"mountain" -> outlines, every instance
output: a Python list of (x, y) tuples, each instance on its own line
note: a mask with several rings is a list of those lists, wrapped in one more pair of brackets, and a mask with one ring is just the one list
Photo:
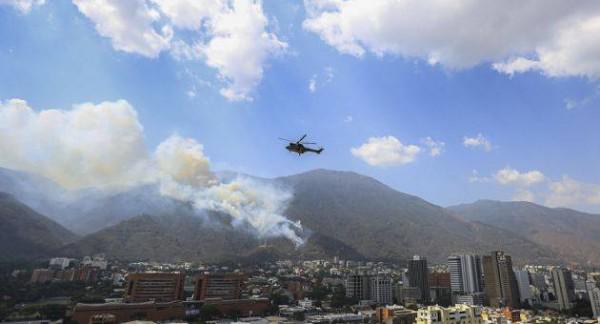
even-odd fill
[(8, 193), (24, 204), (33, 209), (37, 212), (54, 219), (53, 215), (58, 215), (63, 213), (68, 194), (66, 190), (59, 185), (48, 179), (37, 175), (25, 172), (8, 169), (0, 167), (0, 192)]
[(310, 258), (327, 256), (344, 255), (361, 258), (359, 254), (339, 242), (315, 233), (304, 246), (298, 251), (288, 239), (280, 238), (265, 240), (259, 239), (250, 232), (236, 227), (232, 227), (218, 218), (223, 216), (211, 214), (200, 216), (189, 213), (161, 216), (140, 215), (85, 237), (75, 243), (70, 244), (62, 249), (62, 253), (72, 256), (90, 255), (101, 252), (122, 260), (154, 260), (177, 261), (183, 260), (212, 262), (274, 260), (284, 258)]
[(430, 203), (418, 197), (399, 192), (372, 178), (349, 172), (322, 170), (316, 170), (302, 174), (276, 179), (292, 188), (294, 194), (286, 212), (288, 218), (301, 221), (303, 226), (340, 241), (359, 252), (363, 256), (372, 259), (405, 260), (415, 254), (423, 255), (435, 261), (443, 261), (449, 254), (457, 252), (487, 252), (497, 249), (504, 249), (519, 259), (543, 261), (553, 258), (550, 251), (522, 237), (505, 230), (478, 222), (469, 222), (438, 206)]
[(32, 259), (43, 256), (47, 256), (53, 251), (68, 243), (75, 241), (76, 237), (75, 235), (60, 225), (46, 217), (36, 212), (7, 193), (0, 192), (0, 234), (0, 245), (2, 248), (0, 252), (0, 259)]
[(187, 204), (161, 195), (157, 186), (153, 185), (146, 185), (135, 187), (125, 191), (117, 192), (106, 191), (90, 188), (69, 191), (49, 179), (29, 173), (2, 168), (0, 168), (0, 192), (9, 193), (37, 212), (47, 216), (78, 235), (86, 235), (119, 223), (141, 214), (148, 213), (159, 215), (176, 213)]
[(189, 206), (180, 208), (177, 212), (137, 216), (89, 235), (65, 248), (64, 252), (69, 255), (86, 255), (101, 252), (122, 259), (189, 260), (213, 261), (332, 257), (338, 255), (346, 258), (400, 261), (417, 254), (425, 255), (433, 261), (443, 261), (450, 254), (456, 252), (486, 252), (501, 248), (511, 253), (518, 259), (544, 262), (552, 259), (550, 251), (522, 237), (492, 226), (462, 219), (442, 208), (417, 197), (398, 192), (371, 178), (348, 172), (317, 170), (297, 175), (270, 180), (275, 185), (289, 188), (293, 195), (285, 213), (288, 218), (302, 223), (308, 237), (306, 243), (297, 249), (286, 239), (259, 240), (248, 231), (228, 225), (227, 216), (209, 212), (198, 214)]
[(463, 204), (447, 208), (467, 220), (480, 222), (504, 229), (522, 237), (526, 237), (540, 245), (550, 249), (561, 259), (573, 262), (583, 263), (588, 262), (596, 265), (600, 264), (600, 215), (585, 213), (565, 208), (550, 208), (527, 202), (505, 202), (483, 200), (470, 204)]
[[(36, 204), (37, 208), (53, 211), (48, 216), (78, 233), (86, 234), (82, 239), (63, 248), (64, 253), (75, 256), (87, 255), (101, 252), (122, 259), (188, 260), (215, 261), (290, 258), (310, 258), (338, 256), (346, 258), (400, 261), (417, 254), (426, 256), (434, 262), (443, 262), (448, 255), (458, 252), (488, 253), (493, 250), (502, 249), (513, 255), (516, 262), (593, 262), (600, 265), (594, 233), (599, 233), (596, 221), (597, 216), (564, 209), (551, 209), (535, 205), (524, 205), (512, 219), (498, 217), (510, 213), (503, 209), (504, 203), (489, 203), (480, 210), (474, 207), (481, 204), (455, 206), (447, 209), (430, 203), (420, 198), (397, 191), (372, 178), (350, 172), (319, 170), (273, 179), (256, 179), (261, 182), (288, 189), (292, 196), (284, 213), (286, 217), (303, 225), (306, 243), (297, 249), (286, 239), (257, 239), (248, 228), (231, 225), (231, 218), (227, 215), (194, 209), (191, 204), (163, 196), (156, 186), (142, 186), (115, 193), (89, 189), (73, 192), (58, 188), (54, 193), (48, 193), (57, 184), (25, 174), (0, 170), (0, 191), (9, 184), (18, 184), (11, 189)], [(223, 179), (237, 177), (233, 172), (218, 175)], [(567, 221), (569, 217), (577, 219), (575, 227)], [(544, 214), (554, 216), (557, 220), (550, 222)], [(36, 190), (24, 191), (28, 186)]]

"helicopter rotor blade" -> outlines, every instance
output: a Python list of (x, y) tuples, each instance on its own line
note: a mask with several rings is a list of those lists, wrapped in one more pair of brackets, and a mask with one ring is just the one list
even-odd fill
[(301, 144), (315, 145), (318, 143), (314, 142), (301, 142)]
[(304, 134), (297, 142), (298, 143), (300, 143), (307, 135), (308, 134)]
[(279, 138), (277, 139), (289, 142), (293, 142), (295, 141), (283, 138)]

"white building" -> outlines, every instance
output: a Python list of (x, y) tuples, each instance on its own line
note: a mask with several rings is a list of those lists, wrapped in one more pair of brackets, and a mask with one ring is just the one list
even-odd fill
[(574, 286), (571, 271), (563, 268), (554, 268), (551, 273), (553, 282), (554, 293), (557, 299), (559, 310), (567, 310), (573, 308), (574, 294)]
[(593, 315), (596, 319), (597, 317), (600, 323), (600, 283), (597, 282), (593, 280), (589, 280), (587, 281), (586, 282), (586, 286), (591, 305), (592, 307)]
[(482, 292), (483, 283), (481, 265), (481, 259), (478, 255), (455, 255), (448, 257), (448, 270), (450, 274), (451, 288), (453, 293), (458, 294), (466, 294)]
[(313, 301), (307, 298), (298, 301), (298, 306), (307, 309), (309, 309), (313, 307)]
[(521, 304), (522, 303), (531, 301), (529, 272), (526, 270), (514, 270), (514, 271), (518, 286)]
[(371, 291), (370, 295), (370, 299), (374, 301), (378, 304), (385, 305), (392, 304), (392, 280), (390, 276), (384, 275), (376, 275), (371, 277), (370, 288)]
[(483, 305), (485, 301), (485, 294), (483, 293), (472, 293), (470, 294), (456, 295), (452, 298), (454, 298), (454, 303), (456, 304), (477, 305)]
[(417, 315), (416, 324), (478, 324), (484, 323), (481, 316), (481, 306), (473, 306), (460, 304), (453, 307), (446, 308), (439, 306), (429, 306), (418, 310)]
[(69, 265), (72, 259), (63, 257), (56, 257), (58, 258), (54, 258), (50, 259), (49, 266), (52, 267), (57, 267), (61, 269), (61, 270), (67, 268)]

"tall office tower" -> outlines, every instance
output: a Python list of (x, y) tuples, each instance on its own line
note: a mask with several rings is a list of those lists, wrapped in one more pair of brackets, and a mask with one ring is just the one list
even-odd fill
[(439, 305), (444, 306), (449, 306), (452, 300), (451, 296), (451, 292), (450, 273), (443, 271), (435, 271), (430, 273), (429, 274), (429, 281), (430, 295), (431, 301)]
[(456, 304), (460, 303), (474, 305), (482, 305), (484, 302), (482, 269), (481, 262), (481, 257), (477, 255), (453, 255), (448, 258), (448, 269), (450, 273), (450, 280), (452, 295), (452, 301)]
[(554, 268), (551, 272), (554, 290), (560, 310), (567, 310), (572, 308), (574, 304), (572, 304), (575, 299), (574, 294), (574, 285), (571, 272), (569, 270), (562, 268)]
[(360, 300), (370, 300), (370, 276), (365, 274), (361, 274), (355, 273), (356, 274), (351, 274), (346, 277), (345, 286), (346, 292), (346, 296), (350, 298), (354, 298)]
[(519, 291), (520, 301), (522, 303), (529, 303), (531, 298), (530, 289), (530, 285), (529, 272), (526, 270), (514, 270), (515, 276), (516, 278)]
[(596, 281), (592, 279), (588, 279), (586, 282), (586, 287), (591, 305), (593, 313), (593, 317), (596, 318), (600, 319), (600, 281)]
[(127, 276), (127, 284), (124, 297), (125, 302), (144, 302), (148, 301), (165, 302), (179, 300), (183, 300), (183, 293), (184, 279), (185, 275), (182, 273), (132, 273)]
[(246, 277), (245, 275), (238, 273), (229, 273), (227, 274), (204, 274), (196, 276), (194, 295), (194, 300), (203, 300), (213, 298), (219, 298), (225, 300), (233, 300), (240, 299), (242, 287)]
[(370, 299), (374, 301), (378, 304), (386, 305), (388, 304), (392, 304), (392, 280), (390, 276), (384, 275), (375, 275), (370, 278)]
[(510, 256), (506, 255), (501, 251), (495, 251), (488, 255), (484, 256), (482, 260), (483, 265), (484, 281), (485, 286), (484, 288), (488, 302), (493, 307), (502, 307), (506, 306), (514, 308), (519, 308), (519, 294), (517, 282), (512, 267), (512, 261)]
[(483, 291), (483, 282), (481, 266), (481, 257), (476, 255), (455, 255), (448, 257), (448, 270), (450, 273), (451, 288), (453, 293), (460, 294), (465, 294), (478, 293)]
[(429, 296), (428, 273), (427, 261), (426, 258), (415, 255), (412, 259), (408, 261), (408, 271), (409, 287), (414, 287), (419, 288), (421, 295), (421, 302), (429, 302), (430, 300)]

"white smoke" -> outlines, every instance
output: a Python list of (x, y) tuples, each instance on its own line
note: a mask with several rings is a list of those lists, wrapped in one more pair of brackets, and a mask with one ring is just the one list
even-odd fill
[(0, 166), (42, 175), (70, 189), (93, 187), (108, 190), (120, 190), (137, 185), (155, 183), (159, 185), (162, 194), (180, 200), (192, 202), (196, 208), (224, 212), (232, 217), (234, 226), (249, 226), (261, 237), (285, 236), (297, 245), (304, 243), (297, 232), (302, 230), (301, 225), (284, 218), (283, 213), (291, 194), (284, 190), (247, 177), (238, 177), (229, 182), (221, 182), (210, 169), (210, 162), (204, 153), (202, 145), (193, 139), (172, 135), (160, 144), (153, 153), (149, 152), (144, 141), (143, 127), (139, 123), (135, 109), (125, 100), (97, 104), (87, 103), (76, 105), (70, 110), (50, 109), (36, 112), (22, 99), (13, 99), (0, 103)]
[(185, 139), (174, 134), (159, 145), (156, 150), (154, 159), (157, 163), (161, 193), (168, 196), (181, 200), (193, 202), (196, 208), (225, 212), (232, 217), (234, 226), (248, 224), (263, 237), (285, 236), (297, 245), (303, 244), (303, 240), (297, 235), (296, 230), (302, 230), (301, 225), (290, 221), (282, 215), (287, 201), (292, 197), (289, 192), (260, 182), (247, 177), (239, 177), (228, 183), (219, 182), (216, 177), (209, 169), (209, 159), (204, 155), (202, 145), (191, 139)]

